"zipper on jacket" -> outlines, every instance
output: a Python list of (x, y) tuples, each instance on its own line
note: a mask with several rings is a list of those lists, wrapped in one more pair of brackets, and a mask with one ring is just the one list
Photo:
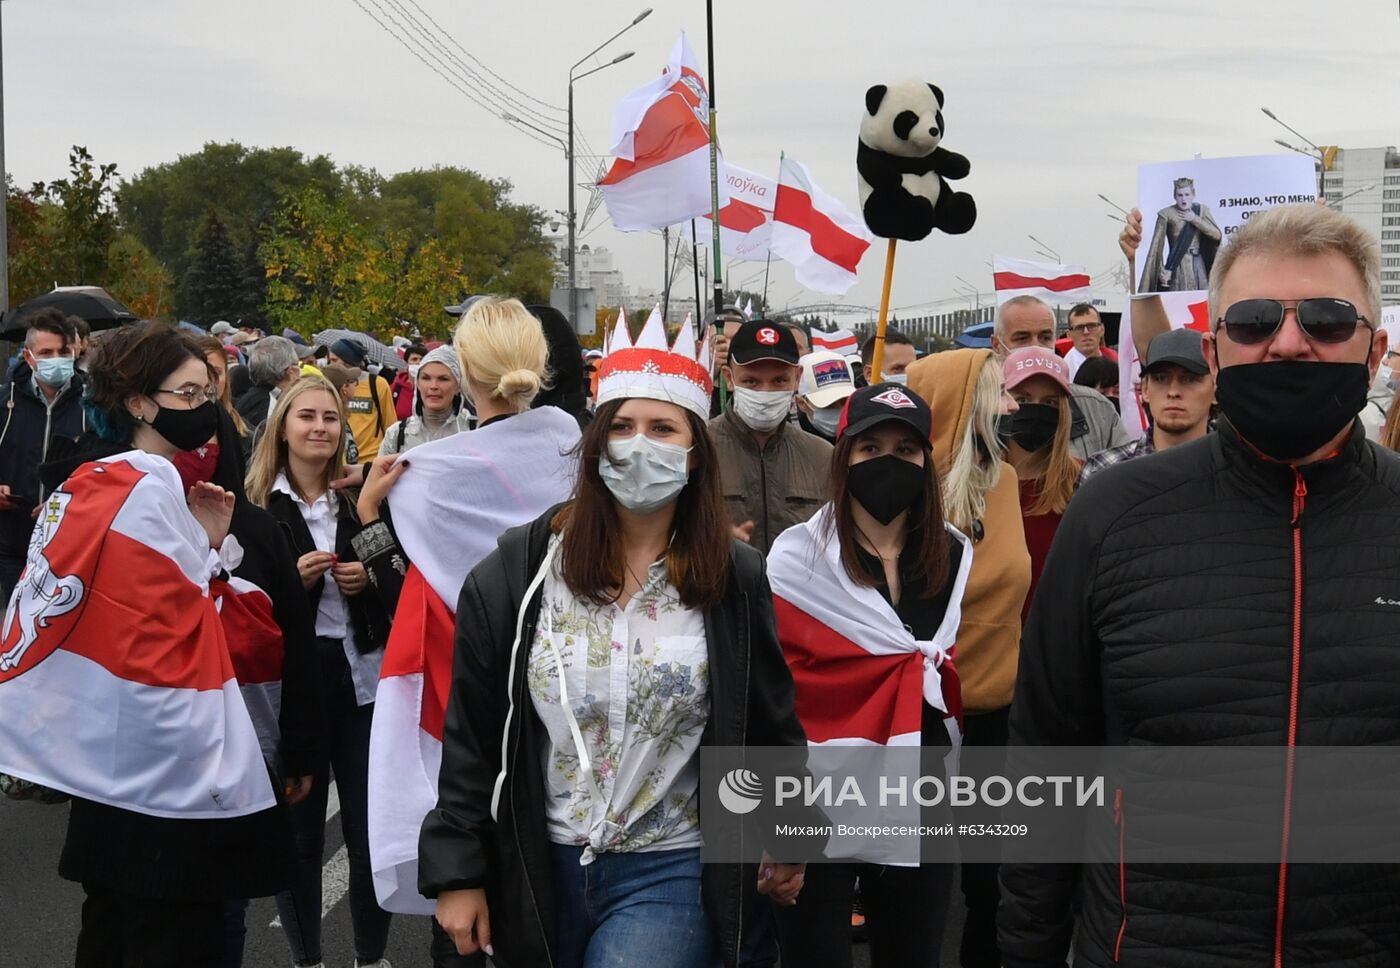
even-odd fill
[(14, 385), (12, 381), (10, 387), (10, 391), (7, 403), (7, 411), (5, 423), (3, 430), (0, 430), (0, 445), (3, 445), (5, 439), (13, 417), (14, 407)]
[(1123, 790), (1119, 788), (1115, 791), (1114, 806), (1115, 825), (1118, 829), (1118, 866), (1120, 905), (1121, 911), (1120, 922), (1113, 948), (1113, 957), (1116, 964), (1120, 961), (1121, 947), (1125, 936), (1128, 917), (1126, 898), (1125, 833), (1125, 821), (1123, 807)]
[(1301, 529), (1301, 516), (1304, 510), (1307, 494), (1306, 482), (1299, 470), (1294, 466), (1295, 487), (1293, 493), (1292, 537), (1293, 547), (1293, 600), (1289, 711), (1281, 846), (1276, 907), (1275, 938), (1273, 968), (1282, 968), (1289, 846), (1291, 827), (1291, 805), (1294, 776), (1302, 638), (1303, 596), (1303, 555)]

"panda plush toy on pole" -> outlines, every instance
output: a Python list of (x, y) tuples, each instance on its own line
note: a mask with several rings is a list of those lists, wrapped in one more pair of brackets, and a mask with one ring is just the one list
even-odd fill
[(945, 179), (962, 179), (970, 173), (969, 159), (940, 146), (946, 130), (942, 110), (945, 96), (937, 86), (915, 79), (892, 85), (877, 84), (867, 89), (858, 145), (857, 166), (863, 218), (873, 234), (889, 240), (870, 382), (880, 380), (896, 245), (898, 240), (920, 241), (936, 229), (953, 235), (968, 232), (976, 221), (976, 203), (970, 194), (953, 191)]

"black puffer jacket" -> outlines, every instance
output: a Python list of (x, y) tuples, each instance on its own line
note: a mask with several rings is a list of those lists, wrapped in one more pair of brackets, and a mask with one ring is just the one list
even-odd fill
[[(1400, 657), (1394, 601), (1400, 581), (1400, 457), (1365, 440), (1359, 421), (1338, 456), (1297, 470), (1260, 459), (1223, 420), (1219, 431), (1203, 440), (1116, 466), (1091, 479), (1072, 501), (1054, 543), (1025, 629), (1011, 721), (1012, 745), (1288, 745), (1292, 722), (1298, 745), (1386, 745), (1400, 743)], [(1265, 865), (1003, 865), (1000, 942), (1007, 968), (1064, 965), (1072, 927), (1071, 899), (1078, 889), (1082, 899), (1076, 966), (1134, 965), (1239, 968), (1262, 966), (1392, 966), (1400, 964), (1400, 873), (1394, 866), (1292, 865)], [(1124, 816), (1131, 816), (1131, 789), (1125, 793)]]
[[(494, 551), (470, 573), (459, 597), (452, 682), (444, 730), (438, 804), (424, 821), (419, 848), (419, 890), (429, 898), (451, 889), (486, 888), (495, 963), (503, 968), (545, 968), (556, 963), (555, 922), (546, 827), (543, 759), (547, 738), (527, 690), (525, 671), (540, 605), (539, 590), (526, 602), (526, 592), (545, 558), (555, 508), (535, 521), (505, 532)], [(805, 749), (805, 735), (795, 715), (792, 679), (776, 637), (772, 597), (761, 555), (735, 541), (730, 582), (724, 600), (704, 613), (709, 663), (710, 711), (701, 746), (767, 746)], [(754, 905), (769, 903), (756, 894), (756, 865), (707, 864), (703, 876), (703, 900), (725, 965), (734, 967)], [(508, 722), (504, 748), (508, 764), (496, 819), (492, 817), (493, 795), (502, 764), (503, 736)], [(521, 646), (513, 652), (518, 627)]]

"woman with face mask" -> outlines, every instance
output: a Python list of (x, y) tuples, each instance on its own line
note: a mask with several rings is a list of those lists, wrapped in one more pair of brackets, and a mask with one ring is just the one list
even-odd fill
[(468, 578), (458, 602), (455, 660), (443, 739), (438, 805), (422, 826), (418, 885), (437, 900), (436, 917), (464, 954), (482, 949), (511, 965), (655, 964), (681, 968), (736, 964), (745, 896), (756, 890), (791, 905), (801, 885), (802, 867), (768, 861), (755, 869), (700, 864), (699, 761), (701, 746), (797, 746), (805, 743), (792, 709), (791, 681), (775, 638), (769, 590), (759, 555), (730, 537), (713, 447), (705, 431), (711, 388), (708, 342), (697, 355), (693, 334), (684, 326), (672, 349), (656, 313), (635, 344), (620, 326), (600, 367), (598, 412), (579, 443), (578, 483), (571, 501), (506, 534)]
[(1014, 467), (1020, 484), (1023, 521), (1032, 568), (1030, 588), (1022, 610), (1022, 622), (1026, 617), (1049, 549), (1064, 512), (1075, 490), (1081, 464), (1070, 452), (1071, 414), (1067, 365), (1055, 353), (1040, 347), (1027, 347), (1011, 352), (1003, 362), (1004, 400), (1005, 413), (998, 420), (998, 432), (1007, 447), (1007, 461)]
[(367, 767), (370, 725), (390, 615), (369, 588), (368, 574), (352, 543), (362, 529), (353, 501), (328, 486), (342, 474), (346, 426), (340, 397), (323, 377), (304, 377), (282, 391), (253, 456), (246, 483), (249, 500), (267, 510), (287, 532), (314, 622), (315, 646), (325, 706), (325, 751), (312, 766), (314, 782), (309, 796), (294, 807), (297, 872), (293, 888), (276, 900), (296, 965), (315, 965), (321, 962), (322, 858), (329, 781), (334, 775), (349, 866), (349, 897), (357, 965), (379, 965), (386, 949), (390, 917), (376, 902), (370, 868), (367, 823)]
[[(85, 403), (95, 434), (78, 439), (68, 454), (43, 469), (54, 490), (42, 505), (27, 574), (13, 598), (14, 635), (7, 639), (1, 685), (4, 722), (23, 730), (12, 736), (0, 725), (0, 770), (12, 773), (34, 737), (44, 740), (41, 762), (56, 775), (28, 777), (74, 796), (59, 873), (82, 884), (86, 895), (75, 961), (78, 966), (122, 964), (220, 964), (226, 898), (264, 897), (288, 886), (292, 877), (290, 824), (280, 800), (304, 786), (296, 759), (306, 734), (283, 736), (290, 775), (273, 778), (263, 754), (279, 744), (275, 733), (261, 751), (252, 703), (241, 692), (219, 608), (221, 577), (242, 566), (249, 553), (231, 533), (236, 495), (213, 483), (182, 481), (171, 459), (208, 441), (219, 427), (217, 396), (203, 351), (195, 339), (164, 324), (148, 322), (125, 328), (93, 349)], [(42, 731), (25, 708), (30, 699), (42, 699)], [(45, 690), (46, 678), (62, 688)]]
[[(925, 773), (937, 775), (944, 755), (960, 734), (954, 715), (961, 705), (951, 657), (960, 619), (960, 603), (972, 559), (970, 541), (944, 521), (939, 482), (930, 445), (932, 414), (926, 402), (896, 384), (886, 382), (862, 388), (850, 397), (831, 460), (831, 500), (814, 518), (781, 535), (768, 556), (781, 644), (795, 679), (797, 710), (810, 743), (924, 747)], [(873, 967), (938, 966), (954, 868), (949, 862), (900, 866), (852, 855), (841, 861), (810, 866), (800, 905), (776, 911), (783, 964), (823, 967), (851, 965), (849, 913), (859, 879)], [(916, 845), (904, 863), (920, 859)]]

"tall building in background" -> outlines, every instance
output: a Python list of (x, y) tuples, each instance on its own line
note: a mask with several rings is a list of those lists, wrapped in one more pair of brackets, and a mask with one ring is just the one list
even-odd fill
[(1380, 239), (1382, 252), (1381, 286), (1383, 305), (1400, 305), (1400, 151), (1393, 147), (1337, 149), (1331, 165), (1324, 173), (1325, 200), (1335, 208), (1354, 218)]
[[(593, 247), (584, 243), (578, 250), (576, 260), (576, 285), (581, 290), (593, 290), (597, 306), (619, 306), (628, 295), (621, 270), (616, 269), (611, 251), (604, 247)], [(555, 253), (555, 287), (567, 290), (568, 269), (567, 262), (567, 242), (563, 239), (557, 239)]]

